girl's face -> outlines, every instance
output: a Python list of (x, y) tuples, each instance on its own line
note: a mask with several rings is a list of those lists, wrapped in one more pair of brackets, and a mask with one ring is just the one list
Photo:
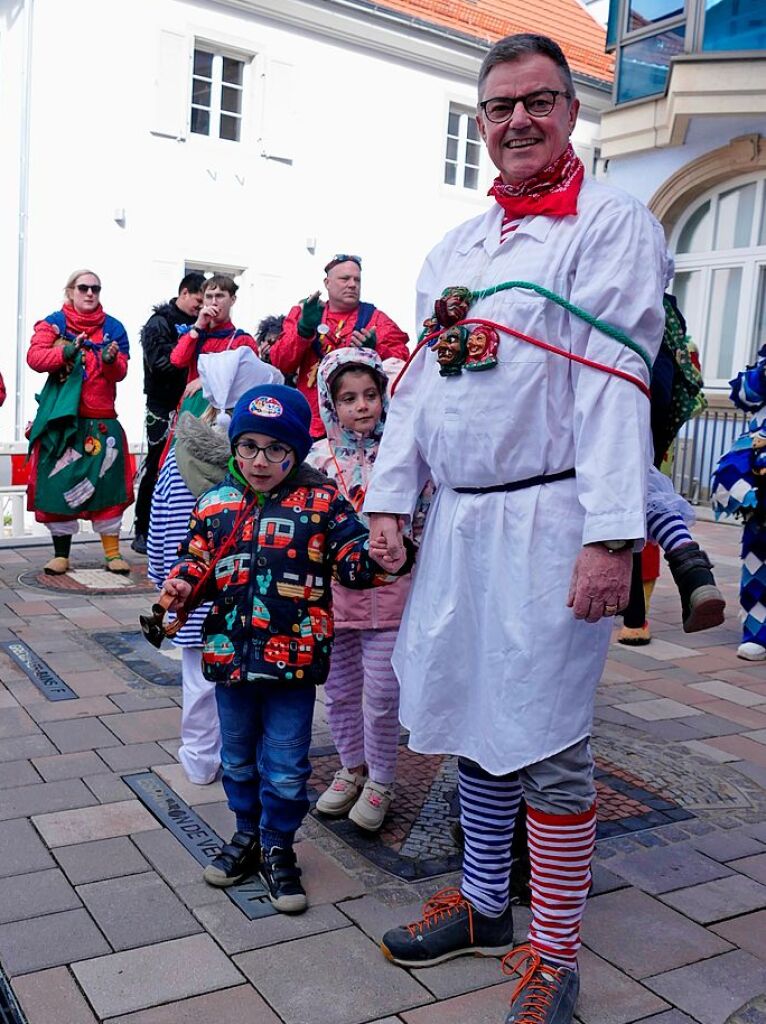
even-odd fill
[(234, 446), (236, 461), (240, 471), (254, 491), (266, 493), (271, 492), (279, 486), (292, 470), (296, 463), (295, 453), (289, 446), (273, 437), (255, 432), (248, 432), (241, 435)]
[(361, 370), (348, 370), (341, 375), (336, 391), (335, 407), (342, 428), (364, 435), (372, 433), (382, 416), (383, 404), (378, 384), (371, 373)]

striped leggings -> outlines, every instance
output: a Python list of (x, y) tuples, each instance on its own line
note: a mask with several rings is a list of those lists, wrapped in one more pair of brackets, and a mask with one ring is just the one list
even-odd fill
[(340, 629), (336, 636), (329, 675), (325, 687), (325, 703), (330, 727), (343, 767), (352, 769), (366, 763), (372, 781), (386, 784), (394, 781), (399, 733), (399, 686), (391, 664), (391, 657), (398, 630), (368, 630)]

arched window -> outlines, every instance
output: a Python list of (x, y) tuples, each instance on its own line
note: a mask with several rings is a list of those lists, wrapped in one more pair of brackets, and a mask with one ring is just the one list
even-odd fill
[(704, 379), (707, 387), (723, 388), (737, 371), (753, 360), (758, 349), (766, 343), (766, 176), (761, 172), (725, 184), (699, 197), (680, 218), (671, 236), (671, 248), (675, 254), (676, 269), (672, 289), (687, 320), (690, 333), (700, 351)]

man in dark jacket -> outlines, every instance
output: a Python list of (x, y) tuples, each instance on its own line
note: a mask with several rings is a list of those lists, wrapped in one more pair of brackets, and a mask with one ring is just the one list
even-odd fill
[(174, 415), (185, 387), (187, 372), (173, 366), (169, 355), (178, 341), (177, 326), (193, 324), (202, 305), (202, 291), (205, 279), (203, 273), (193, 272), (186, 275), (180, 283), (177, 297), (169, 302), (155, 306), (152, 315), (141, 330), (144, 365), (144, 392), (146, 396), (146, 421), (147, 451), (144, 463), (144, 471), (137, 497), (135, 511), (135, 535), (132, 548), (141, 553), (146, 553), (146, 539), (148, 534), (151, 497), (157, 478), (160, 459)]

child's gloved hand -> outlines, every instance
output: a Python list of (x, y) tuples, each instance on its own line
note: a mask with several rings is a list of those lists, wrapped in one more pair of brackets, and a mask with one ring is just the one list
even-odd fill
[(323, 307), (320, 301), (320, 293), (317, 291), (303, 301), (301, 315), (298, 322), (297, 329), (299, 334), (305, 338), (312, 338), (316, 332), (317, 328), (321, 322), (323, 311)]
[(188, 582), (177, 578), (172, 578), (165, 581), (161, 592), (172, 599), (167, 606), (168, 611), (175, 612), (183, 607), (191, 594), (192, 588)]
[(574, 566), (567, 603), (573, 610), (575, 618), (584, 619), (588, 622), (597, 622), (603, 617), (613, 616), (628, 604), (632, 566), (632, 546), (619, 551), (609, 551), (602, 543), (584, 545), (579, 553)]

